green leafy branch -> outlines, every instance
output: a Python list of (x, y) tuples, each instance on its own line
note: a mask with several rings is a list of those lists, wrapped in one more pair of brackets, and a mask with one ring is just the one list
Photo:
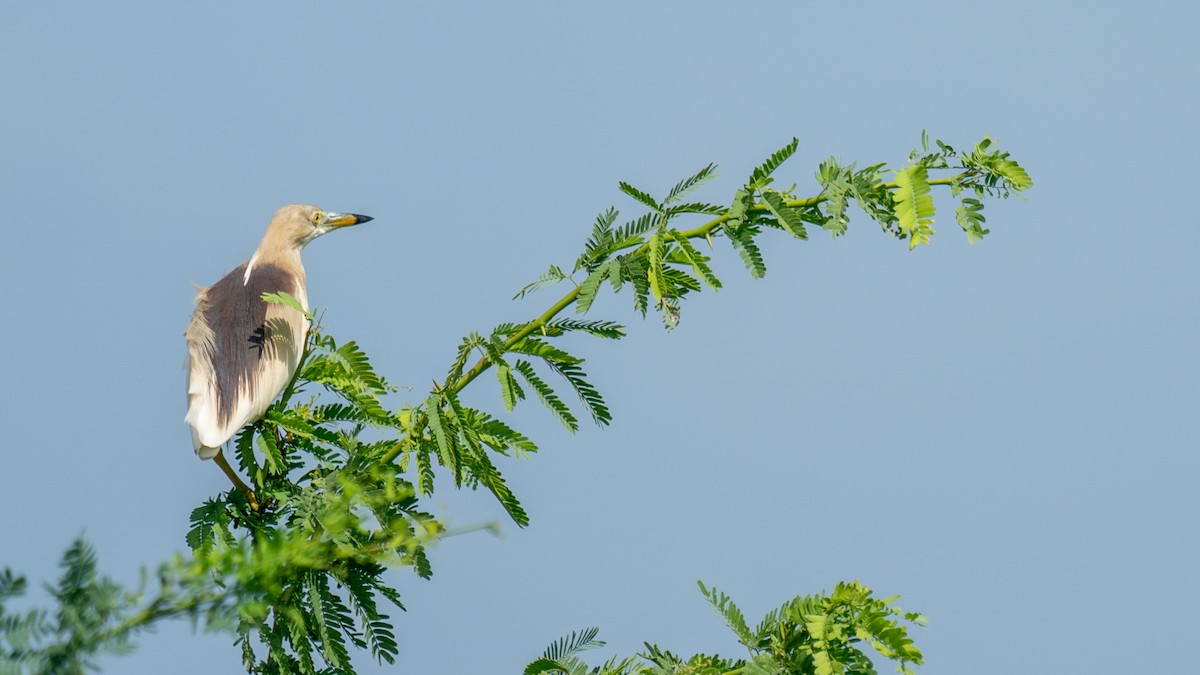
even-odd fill
[(905, 613), (893, 605), (898, 598), (875, 599), (870, 589), (857, 582), (838, 584), (832, 593), (797, 597), (769, 612), (752, 630), (741, 611), (727, 595), (698, 582), (701, 591), (748, 652), (748, 657), (735, 659), (701, 653), (686, 659), (647, 642), (645, 651), (632, 658), (613, 658), (599, 666), (590, 667), (579, 657), (580, 652), (603, 645), (595, 628), (573, 633), (553, 643), (544, 653), (525, 668), (523, 675), (860, 675), (876, 673), (871, 657), (861, 648), (868, 645), (879, 655), (897, 663), (897, 671), (907, 674), (923, 663), (923, 655), (908, 636), (906, 624), (924, 626), (925, 618), (915, 613)]
[[(531, 440), (481, 411), (464, 407), (457, 395), (486, 371), (495, 368), (502, 406), (509, 412), (532, 390), (545, 407), (572, 432), (579, 422), (543, 373), (563, 378), (595, 422), (602, 426), (612, 421), (609, 409), (583, 369), (584, 360), (554, 345), (553, 340), (569, 332), (583, 332), (604, 339), (621, 339), (625, 330), (615, 322), (560, 318), (572, 305), (578, 315), (587, 313), (606, 284), (616, 293), (629, 288), (634, 309), (645, 316), (651, 308), (661, 311), (667, 329), (678, 326), (683, 299), (705, 287), (717, 291), (723, 286), (699, 240), (712, 250), (715, 239), (726, 238), (754, 278), (765, 276), (766, 266), (759, 239), (764, 232), (775, 229), (799, 240), (807, 239), (809, 226), (821, 227), (836, 237), (847, 231), (851, 201), (892, 236), (907, 241), (910, 248), (931, 242), (935, 210), (931, 188), (945, 186), (959, 202), (956, 218), (971, 242), (985, 237), (983, 198), (1007, 198), (1033, 186), (1028, 174), (986, 137), (965, 154), (938, 140), (933, 150), (924, 134), (921, 148), (912, 152), (907, 165), (894, 171), (879, 163), (860, 169), (831, 158), (820, 164), (815, 177), (821, 191), (810, 197), (796, 197), (794, 188), (774, 188), (774, 172), (798, 150), (796, 138), (755, 168), (727, 206), (683, 199), (717, 175), (713, 163), (679, 182), (661, 199), (623, 181), (618, 188), (647, 211), (618, 226), (619, 210), (610, 207), (595, 218), (591, 233), (569, 273), (555, 264), (516, 294), (516, 299), (567, 280), (574, 286), (534, 320), (499, 325), (488, 334), (472, 333), (464, 339), (446, 376), (423, 402), (406, 410), (407, 432), (381, 459), (387, 463), (398, 458), (403, 468), (414, 467), (423, 495), (433, 492), (435, 463), (449, 469), (456, 485), (483, 486), (492, 491), (518, 526), (528, 524), (527, 516), (487, 455), (488, 450), (504, 455), (530, 453), (538, 449)], [(679, 227), (682, 218), (707, 218), (693, 227)], [(930, 177), (937, 170), (950, 175)]]
[(95, 552), (84, 541), (76, 540), (68, 547), (61, 560), (62, 575), (56, 585), (46, 586), (57, 605), (57, 611), (32, 610), (22, 613), (10, 613), (5, 604), (24, 595), (27, 590), (27, 580), (7, 569), (0, 571), (0, 675), (80, 675), (97, 669), (97, 658), (107, 654), (126, 654), (133, 650), (133, 638), (163, 619), (186, 617), (215, 629), (232, 625), (236, 609), (233, 595), (213, 586), (209, 578), (180, 573), (178, 562), (161, 565), (156, 578), (157, 590), (152, 596), (148, 591), (153, 582), (144, 578), (140, 590), (129, 591), (98, 573)]

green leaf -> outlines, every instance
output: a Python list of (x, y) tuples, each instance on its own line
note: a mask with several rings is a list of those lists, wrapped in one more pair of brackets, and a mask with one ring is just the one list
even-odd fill
[(663, 266), (664, 244), (662, 231), (655, 231), (649, 239), (647, 255), (649, 266), (648, 281), (650, 290), (655, 300), (661, 302), (664, 298), (668, 289), (663, 274)]
[(309, 609), (311, 617), (315, 620), (319, 642), (323, 656), (330, 665), (345, 670), (350, 668), (349, 654), (346, 643), (346, 637), (356, 637), (353, 632), (353, 621), (349, 614), (349, 609), (329, 590), (327, 578), (324, 574), (311, 574), (309, 585)]
[(585, 380), (586, 374), (579, 365), (582, 362), (568, 363), (548, 361), (548, 365), (570, 383), (586, 409), (588, 410), (596, 424), (603, 426), (611, 422), (611, 414), (599, 392), (589, 383)]
[(551, 265), (548, 271), (544, 273), (535, 280), (522, 288), (513, 296), (513, 300), (523, 298), (528, 294), (541, 288), (561, 282), (569, 277), (557, 266)]
[(578, 421), (549, 385), (544, 382), (533, 369), (532, 365), (525, 361), (517, 361), (513, 366), (522, 376), (543, 403), (559, 420), (566, 428), (573, 432), (578, 431)]
[(257, 426), (252, 425), (244, 428), (239, 432), (234, 443), (235, 456), (239, 466), (250, 478), (254, 486), (261, 487), (264, 479), (263, 468), (258, 463), (253, 450)]
[(484, 452), (472, 453), (472, 468), (476, 479), (487, 488), (497, 499), (513, 521), (520, 527), (526, 527), (529, 523), (529, 518), (519, 501), (511, 491), (494, 465)]
[(698, 586), (703, 594), (710, 603), (725, 620), (730, 628), (744, 645), (752, 648), (754, 643), (754, 637), (749, 628), (741, 611), (727, 595), (714, 588), (708, 589), (702, 581), (697, 581)]
[(598, 634), (598, 628), (593, 627), (578, 631), (573, 631), (569, 636), (564, 636), (549, 646), (543, 653), (543, 658), (556, 661), (575, 655), (584, 650), (601, 647), (605, 645), (603, 641), (596, 639)]
[(659, 217), (657, 211), (644, 214), (635, 220), (628, 222), (616, 230), (613, 236), (612, 250), (622, 249), (642, 244), (642, 235), (654, 227)]
[(265, 415), (264, 419), (271, 424), (277, 425), (291, 433), (301, 437), (336, 445), (340, 444), (341, 439), (336, 433), (315, 425), (302, 417), (294, 410), (277, 411), (269, 409)]
[(0, 574), (0, 609), (2, 609), (3, 601), (23, 596), (27, 589), (27, 582), (25, 578), (20, 576), (16, 576), (10, 569), (5, 568)]
[(540, 675), (548, 673), (568, 673), (569, 671), (566, 665), (555, 660), (544, 658), (540, 658), (528, 664), (523, 672), (524, 675)]
[(585, 244), (585, 250), (577, 260), (574, 269), (593, 269), (595, 265), (605, 260), (612, 253), (614, 243), (612, 226), (618, 216), (618, 212), (615, 208), (611, 207), (598, 215), (593, 226), (593, 232)]
[(893, 201), (901, 232), (909, 238), (909, 249), (915, 248), (919, 244), (928, 244), (931, 236), (935, 233), (931, 226), (933, 221), (934, 209), (926, 168), (920, 165), (914, 165), (897, 171), (895, 182), (897, 187), (893, 194)]
[(807, 233), (800, 213), (791, 207), (787, 205), (783, 196), (772, 190), (765, 190), (760, 194), (768, 210), (777, 220), (782, 227), (796, 238), (807, 239)]
[(460, 454), (456, 438), (452, 436), (443, 421), (441, 412), (442, 398), (434, 394), (426, 400), (427, 420), (436, 442), (441, 463), (453, 472), (456, 485), (461, 483), (461, 463)]
[(826, 202), (824, 203), (825, 217), (821, 224), (823, 228), (829, 231), (835, 238), (844, 234), (848, 227), (849, 219), (846, 213), (851, 190), (850, 175), (854, 168), (853, 164), (844, 168), (839, 165), (835, 158), (831, 157), (824, 162), (820, 164), (816, 177), (822, 186)]
[(960, 206), (956, 211), (956, 219), (960, 226), (968, 236), (968, 242), (973, 244), (976, 240), (980, 240), (991, 231), (983, 226), (986, 220), (982, 212), (984, 207), (983, 202), (975, 198), (963, 197)]
[(512, 412), (518, 400), (524, 399), (524, 393), (513, 376), (510, 367), (506, 364), (502, 363), (496, 368), (501, 390), (501, 397), (505, 407), (506, 411)]
[(734, 229), (726, 229), (725, 231), (731, 243), (743, 261), (753, 278), (761, 278), (765, 276), (766, 268), (761, 252), (753, 238), (756, 233), (751, 227), (744, 227)]
[(510, 352), (539, 357), (549, 362), (572, 363), (581, 363), (582, 359), (576, 358), (565, 351), (545, 342), (535, 336), (527, 336), (509, 347)]
[[(434, 489), (434, 474), (431, 455), (428, 443), (420, 443), (416, 452), (417, 483), (421, 490), (421, 494), (427, 496), (432, 494)], [(439, 443), (438, 448), (440, 452), (440, 444)]]
[[(793, 672), (785, 666), (781, 665), (773, 655), (765, 653), (756, 654), (750, 662), (745, 664), (742, 675), (789, 675)], [(864, 675), (867, 673), (874, 675), (871, 671), (864, 671)]]
[(614, 292), (618, 292), (622, 288), (624, 281), (622, 277), (622, 263), (618, 260), (607, 266), (608, 270), (608, 279), (612, 287)]
[(878, 222), (885, 231), (895, 234), (899, 234), (894, 225), (896, 221), (891, 192), (884, 182), (883, 164), (876, 164), (854, 172), (850, 177), (848, 195), (855, 200), (861, 209)]
[(283, 291), (275, 293), (263, 293), (261, 297), (265, 302), (276, 304), (280, 304), (294, 309), (304, 315), (310, 322), (315, 320), (314, 315), (297, 299), (293, 296)]
[(700, 277), (715, 291), (721, 289), (721, 283), (707, 263), (709, 259), (698, 251), (683, 234), (676, 230), (671, 230), (670, 233), (679, 250), (690, 264), (696, 273)]
[(727, 231), (740, 228), (745, 221), (748, 208), (752, 200), (752, 191), (745, 189), (740, 189), (735, 192), (733, 201), (728, 210), (728, 219), (725, 224), (723, 229)]
[(265, 468), (268, 474), (283, 474), (287, 469), (285, 458), (272, 429), (264, 429), (257, 437), (259, 450), (263, 453)]
[(344, 403), (327, 403), (314, 406), (310, 412), (313, 422), (318, 424), (332, 422), (366, 422), (372, 418), (356, 406)]
[(725, 213), (727, 209), (721, 206), (707, 203), (695, 202), (680, 204), (665, 209), (662, 213), (666, 216), (672, 216), (680, 214), (690, 214), (721, 215)]
[(616, 261), (609, 261), (593, 270), (580, 286), (580, 291), (576, 301), (576, 312), (580, 314), (586, 313), (594, 301), (601, 283), (609, 274), (609, 270), (612, 265), (617, 264)]
[(462, 376), (462, 372), (473, 351), (477, 348), (481, 347), (486, 341), (479, 333), (472, 331), (463, 340), (457, 350), (456, 357), (451, 366), (444, 380), (447, 383), (452, 383), (456, 381)]
[(662, 208), (650, 195), (621, 180), (619, 187), (621, 191), (650, 208), (655, 212), (661, 212)]
[(644, 317), (648, 309), (650, 292), (645, 254), (632, 255), (621, 256), (617, 259), (621, 266), (621, 276), (633, 285), (634, 309)]
[(716, 176), (716, 165), (711, 162), (691, 177), (683, 179), (672, 188), (663, 202), (664, 205), (669, 204), (689, 194), (696, 189)]
[[(188, 546), (193, 552), (210, 550), (217, 539), (217, 530), (227, 525), (230, 520), (225, 503), (209, 498), (205, 503), (193, 510), (190, 515), (191, 527), (185, 537)], [(0, 588), (0, 600), (4, 599), (4, 594)]]
[(1016, 190), (1021, 191), (1032, 187), (1033, 181), (1026, 171), (1016, 161), (1005, 159), (997, 164), (996, 171)]
[(353, 341), (349, 341), (332, 353), (341, 357), (351, 375), (356, 378), (362, 387), (378, 395), (386, 393), (389, 389), (385, 382), (373, 369), (365, 352)]
[(976, 184), (976, 188), (988, 190), (991, 194), (1007, 197), (1010, 191), (1020, 192), (1031, 187), (1033, 183), (1027, 172), (1016, 162), (1009, 158), (1009, 153), (992, 148), (992, 140), (986, 136), (976, 146), (971, 154), (960, 159), (962, 166), (969, 169), (980, 169), (987, 174), (982, 184)]
[(567, 332), (583, 332), (598, 337), (608, 339), (620, 339), (625, 337), (624, 326), (611, 321), (598, 320), (556, 319), (545, 324), (547, 334), (553, 336), (560, 335)]
[[(463, 422), (471, 427), (476, 433), (480, 441), (484, 443), (496, 452), (507, 455), (507, 450), (512, 449), (518, 455), (536, 452), (538, 448), (531, 440), (500, 421), (478, 410), (467, 408), (462, 411)], [(520, 363), (528, 366), (528, 362), (518, 361), (514, 366), (520, 373)]]
[(770, 156), (758, 167), (752, 173), (747, 185), (753, 190), (763, 189), (771, 182), (770, 176), (780, 165), (794, 154), (798, 147), (798, 138), (793, 138), (791, 142)]

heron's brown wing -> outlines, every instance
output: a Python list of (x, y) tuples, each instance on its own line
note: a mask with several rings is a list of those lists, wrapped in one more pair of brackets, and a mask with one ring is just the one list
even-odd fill
[(186, 335), (189, 348), (188, 398), (189, 408), (187, 419), (193, 430), (193, 439), (202, 457), (208, 449), (219, 447), (243, 426), (259, 418), (287, 383), (297, 367), (307, 329), (307, 320), (294, 309), (261, 300), (263, 293), (287, 292), (305, 301), (299, 278), (275, 264), (254, 265), (247, 277), (245, 264), (232, 271), (211, 287), (202, 291)]

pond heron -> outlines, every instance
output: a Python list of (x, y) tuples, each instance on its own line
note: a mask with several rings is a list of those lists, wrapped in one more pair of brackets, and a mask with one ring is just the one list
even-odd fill
[(198, 289), (196, 308), (185, 333), (188, 349), (186, 376), (188, 408), (185, 420), (189, 424), (196, 454), (202, 459), (214, 459), (234, 484), (253, 499), (253, 493), (241, 480), (222, 456), (221, 447), (243, 427), (260, 419), (293, 377), (303, 353), (308, 327), (308, 318), (291, 306), (263, 301), (263, 293), (287, 292), (307, 309), (305, 274), (300, 253), (309, 242), (332, 230), (373, 220), (365, 215), (326, 212), (312, 205), (287, 205), (275, 213), (259, 246), (249, 260), (224, 276), (213, 286)]

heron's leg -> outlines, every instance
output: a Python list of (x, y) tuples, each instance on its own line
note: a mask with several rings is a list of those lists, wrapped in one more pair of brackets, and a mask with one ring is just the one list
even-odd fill
[(245, 483), (241, 479), (228, 463), (223, 455), (223, 451), (219, 450), (213, 460), (231, 481), (236, 489), (240, 490), (247, 496), (250, 506), (254, 511), (258, 511), (259, 507), (256, 495), (250, 487)]

